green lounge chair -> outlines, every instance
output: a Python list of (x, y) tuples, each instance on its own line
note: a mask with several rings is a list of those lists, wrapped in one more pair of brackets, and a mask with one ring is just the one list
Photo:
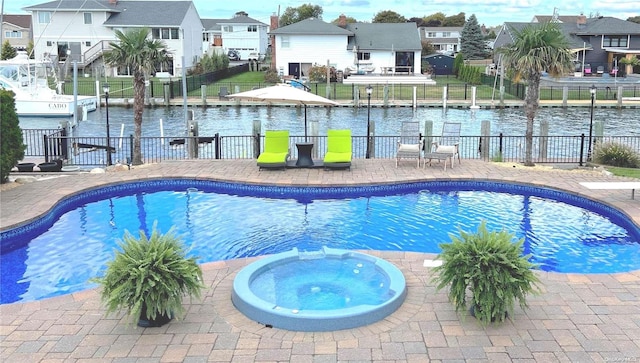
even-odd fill
[(285, 168), (290, 155), (289, 140), (289, 130), (267, 130), (265, 134), (265, 140), (264, 151), (259, 156), (257, 160), (257, 165), (261, 168)]
[(328, 130), (327, 135), (328, 135), (327, 142), (327, 151), (324, 158), (324, 168), (350, 168), (352, 156), (352, 143), (351, 130), (347, 129), (342, 130)]

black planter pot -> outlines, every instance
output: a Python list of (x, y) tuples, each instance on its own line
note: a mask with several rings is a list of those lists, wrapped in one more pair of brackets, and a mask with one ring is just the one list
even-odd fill
[(19, 172), (32, 172), (34, 167), (37, 164), (33, 163), (18, 163), (17, 166)]
[(61, 171), (62, 167), (62, 162), (57, 160), (56, 161), (37, 164), (41, 172), (57, 172)]
[(137, 324), (140, 327), (148, 328), (149, 327), (160, 327), (170, 322), (173, 318), (173, 316), (169, 316), (162, 314), (158, 314), (155, 319), (147, 319), (146, 314), (146, 309), (143, 308), (142, 312), (141, 312), (139, 320)]

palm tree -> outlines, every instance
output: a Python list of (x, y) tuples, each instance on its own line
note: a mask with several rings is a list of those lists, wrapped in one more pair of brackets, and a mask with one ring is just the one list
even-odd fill
[(522, 79), (528, 84), (528, 90), (525, 96), (525, 112), (527, 120), (525, 139), (525, 166), (532, 166), (533, 130), (534, 120), (539, 104), (539, 89), (542, 72), (546, 72), (553, 77), (557, 77), (573, 69), (572, 57), (567, 40), (556, 23), (542, 23), (525, 26), (521, 31), (513, 29), (514, 39), (513, 43), (498, 50), (504, 57), (504, 63), (506, 67), (513, 76), (513, 80), (517, 82)]
[(116, 30), (115, 33), (118, 41), (109, 43), (112, 49), (104, 54), (105, 63), (112, 66), (128, 68), (133, 77), (134, 101), (134, 124), (133, 165), (138, 165), (142, 164), (141, 142), (142, 126), (142, 118), (144, 107), (145, 85), (145, 80), (147, 76), (154, 72), (157, 65), (168, 62), (168, 52), (165, 44), (160, 40), (149, 39), (150, 32), (148, 28), (130, 29), (126, 33)]

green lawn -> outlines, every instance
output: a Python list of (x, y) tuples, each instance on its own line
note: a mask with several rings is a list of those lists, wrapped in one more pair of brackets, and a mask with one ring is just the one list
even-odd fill
[(622, 176), (627, 177), (636, 178), (640, 179), (640, 169), (636, 168), (630, 168), (610, 167), (606, 167), (607, 170), (617, 176)]

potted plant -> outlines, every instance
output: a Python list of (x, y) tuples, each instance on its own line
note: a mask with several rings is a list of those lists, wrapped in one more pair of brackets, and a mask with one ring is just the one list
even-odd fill
[(449, 286), (449, 298), (456, 307), (456, 312), (467, 309), (467, 290), (471, 291), (470, 312), (483, 324), (504, 320), (508, 315), (513, 313), (515, 299), (523, 309), (527, 307), (526, 294), (540, 292), (537, 285), (540, 281), (533, 270), (537, 266), (529, 261), (530, 255), (523, 256), (523, 239), (514, 242), (516, 236), (506, 231), (488, 231), (483, 220), (475, 234), (459, 230), (459, 236), (451, 235), (451, 242), (439, 245), (442, 251), (437, 258), (442, 261), (442, 265), (435, 267), (432, 281), (436, 283), (436, 289), (439, 290)]
[(149, 238), (141, 230), (138, 239), (127, 231), (119, 244), (120, 250), (116, 251), (114, 259), (108, 262), (104, 275), (93, 280), (102, 286), (101, 298), (106, 307), (108, 314), (118, 311), (125, 311), (132, 319), (138, 319), (138, 326), (145, 327), (161, 326), (167, 323), (175, 316), (179, 316), (184, 313), (182, 299), (184, 295), (200, 298), (203, 285), (202, 271), (195, 257), (187, 257), (181, 239), (176, 237), (172, 228), (167, 234), (161, 234), (155, 224)]

